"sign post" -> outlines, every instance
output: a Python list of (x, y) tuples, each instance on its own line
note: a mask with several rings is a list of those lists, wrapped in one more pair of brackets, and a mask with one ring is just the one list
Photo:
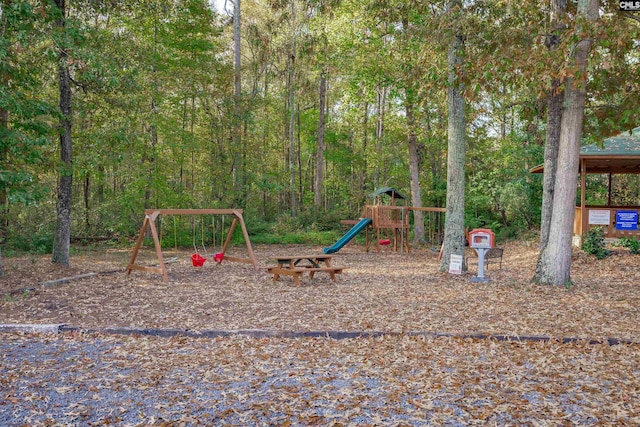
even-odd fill
[(484, 259), (486, 254), (494, 244), (494, 236), (492, 231), (487, 229), (474, 229), (469, 233), (470, 241), (470, 246), (475, 250), (478, 255), (478, 265), (477, 276), (469, 280), (472, 282), (487, 282), (491, 280), (484, 277)]

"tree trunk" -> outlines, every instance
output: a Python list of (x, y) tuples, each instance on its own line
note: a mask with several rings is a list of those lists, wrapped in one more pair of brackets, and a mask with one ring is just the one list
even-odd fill
[(316, 166), (315, 174), (314, 195), (314, 208), (317, 214), (319, 213), (322, 207), (323, 174), (325, 139), (325, 110), (326, 88), (326, 75), (323, 70), (320, 77), (319, 110), (319, 119), (317, 141)]
[(378, 89), (377, 94), (377, 113), (376, 136), (376, 143), (377, 155), (376, 168), (374, 174), (374, 188), (378, 188), (380, 184), (381, 171), (381, 167), (383, 160), (382, 155), (381, 157), (383, 143), (385, 124), (386, 101), (388, 92), (387, 86)]
[[(144, 195), (144, 208), (147, 209), (151, 208), (151, 204), (152, 188), (154, 188), (154, 182), (156, 155), (156, 150), (158, 141), (157, 120), (157, 107), (155, 97), (157, 93), (158, 85), (156, 73), (157, 67), (154, 59), (151, 71), (152, 75), (152, 89), (150, 111), (150, 119), (151, 123), (149, 127), (151, 147), (150, 145), (149, 155), (143, 155), (143, 164), (145, 160), (149, 163), (147, 180), (148, 180)], [(156, 7), (153, 10), (153, 48), (154, 58), (157, 56), (158, 38), (158, 17)]]
[[(0, 277), (4, 274), (1, 251), (4, 244), (5, 244), (8, 230), (8, 214), (7, 191), (6, 183), (0, 186)], [(0, 108), (0, 135), (4, 135), (8, 134), (9, 120), (9, 114), (8, 109)], [(7, 149), (3, 147), (0, 151), (0, 164), (4, 165), (7, 161)]]
[[(4, 274), (1, 250), (6, 241), (8, 230), (8, 192), (7, 183), (0, 185), (0, 276)], [(0, 108), (0, 139), (9, 134), (9, 111), (5, 108)], [(11, 0), (3, 0), (0, 4), (0, 17), (2, 20), (2, 27), (1, 25), (2, 36), (8, 39), (7, 29), (8, 25), (6, 14), (3, 14), (1, 8), (8, 8), (11, 4)], [(4, 165), (7, 163), (8, 151), (8, 147), (3, 146), (0, 152), (0, 165)], [(10, 78), (9, 72), (5, 71), (2, 75), (2, 83), (3, 87), (8, 87), (8, 83)]]
[(91, 213), (90, 211), (91, 207), (90, 202), (90, 198), (91, 180), (88, 171), (85, 175), (83, 192), (84, 204), (84, 216), (85, 221), (86, 233), (90, 233), (91, 223)]
[[(301, 207), (304, 197), (304, 193), (305, 187), (304, 187), (302, 171), (303, 171), (302, 162), (301, 132), (302, 127), (301, 122), (301, 116), (300, 111), (302, 111), (300, 104), (298, 99), (296, 107), (296, 135), (295, 139), (296, 145), (296, 167), (298, 172), (297, 177), (298, 184), (297, 195), (297, 205)], [(309, 180), (304, 182), (311, 182), (311, 178), (307, 178)]]
[(558, 81), (554, 81), (552, 88), (548, 96), (547, 105), (547, 128), (544, 155), (544, 167), (543, 184), (542, 205), (540, 235), (540, 251), (542, 252), (548, 243), (553, 205), (558, 156), (559, 145), (562, 114), (562, 104), (564, 99), (564, 95)]
[[(554, 192), (562, 112), (562, 106), (564, 95), (559, 81), (555, 78), (547, 98), (547, 127), (545, 144), (543, 186), (542, 210), (541, 215), (540, 240), (540, 253), (544, 250), (547, 244), (548, 240), (553, 204)], [(552, 0), (551, 5), (551, 23), (552, 33), (547, 37), (546, 46), (551, 50), (560, 43), (560, 37), (556, 34), (560, 27), (560, 19), (559, 15), (564, 13), (566, 8), (566, 0)]]
[(241, 81), (241, 0), (234, 0), (234, 13), (233, 17), (234, 33), (234, 104), (233, 133), (232, 137), (233, 143), (233, 173), (234, 191), (236, 195), (235, 204), (244, 205), (244, 170), (242, 156), (243, 151), (242, 142), (242, 104)]
[[(158, 135), (155, 123), (152, 123), (150, 127), (150, 143), (149, 154), (143, 158), (144, 161), (145, 157), (149, 164), (148, 173), (148, 180), (147, 187), (144, 194), (144, 209), (151, 209), (151, 197), (152, 193), (151, 190), (154, 186), (155, 165), (156, 159), (156, 149), (158, 141)], [(156, 111), (155, 102), (153, 99), (151, 104), (152, 120), (155, 120)]]
[[(412, 205), (415, 207), (422, 207), (421, 191), (420, 184), (420, 162), (418, 145), (415, 130), (414, 102), (411, 94), (411, 90), (407, 88), (406, 93), (405, 108), (407, 124), (408, 138), (409, 163), (410, 167), (410, 181)], [(424, 242), (424, 217), (422, 211), (414, 211), (414, 238), (413, 243), (418, 244)]]
[(461, 52), (464, 47), (464, 39), (462, 35), (457, 34), (450, 47), (448, 59), (449, 72), (448, 81), (448, 149), (447, 172), (447, 186), (445, 228), (440, 271), (448, 271), (451, 254), (461, 255), (464, 261), (465, 238), (464, 233), (465, 186), (466, 126), (465, 114), (464, 85), (458, 73), (462, 62)]
[[(579, 165), (579, 151), (581, 142), (587, 79), (586, 74), (587, 57), (592, 43), (591, 39), (585, 38), (578, 43), (573, 51), (573, 59), (579, 78), (569, 77), (565, 78), (565, 89), (564, 110), (562, 115), (554, 198), (549, 233), (550, 238), (545, 248), (541, 253), (538, 262), (534, 279), (537, 283), (568, 286), (571, 282), (570, 268), (571, 264), (573, 224), (575, 211), (576, 190)], [(590, 21), (598, 20), (599, 8), (599, 0), (580, 0), (578, 4), (578, 15), (584, 17)], [(578, 28), (579, 35), (582, 29)]]
[(291, 1), (291, 8), (292, 41), (289, 62), (288, 78), (289, 84), (289, 108), (290, 108), (288, 136), (289, 142), (289, 161), (290, 183), (289, 181), (290, 193), (291, 215), (294, 219), (297, 215), (296, 182), (296, 166), (295, 143), (295, 120), (296, 116), (295, 101), (294, 79), (295, 73), (296, 41), (295, 5), (295, 1)]
[[(62, 113), (60, 127), (60, 156), (62, 164), (58, 186), (57, 219), (52, 257), (52, 262), (58, 264), (69, 265), (70, 238), (72, 205), (72, 178), (73, 174), (72, 165), (72, 114), (71, 97), (70, 76), (67, 64), (67, 52), (63, 45), (60, 49), (58, 57), (59, 105)], [(61, 32), (65, 30), (65, 16), (66, 10), (65, 0), (56, 0), (55, 2), (60, 11), (60, 17), (55, 21)]]
[(369, 125), (369, 102), (365, 99), (363, 106), (362, 135), (363, 133), (362, 142), (362, 166), (358, 173), (357, 190), (358, 188), (357, 198), (359, 199), (361, 194), (366, 190), (366, 182), (368, 170), (368, 152), (367, 154), (369, 143), (369, 133), (368, 129)]

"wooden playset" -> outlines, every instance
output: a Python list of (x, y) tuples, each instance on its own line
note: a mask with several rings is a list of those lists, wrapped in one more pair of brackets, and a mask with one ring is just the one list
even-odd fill
[[(393, 251), (404, 251), (408, 253), (410, 249), (409, 241), (410, 223), (411, 212), (420, 212), (428, 215), (425, 222), (425, 228), (428, 232), (427, 241), (440, 243), (442, 240), (445, 208), (427, 207), (408, 207), (406, 198), (399, 193), (394, 188), (384, 187), (375, 191), (371, 196), (375, 199), (374, 204), (365, 206), (361, 217), (357, 220), (341, 220), (342, 224), (354, 226), (339, 240), (333, 245), (322, 250), (326, 254), (331, 254), (337, 252), (361, 231), (365, 232), (366, 243), (365, 248), (368, 253), (373, 243), (376, 252), (380, 252), (384, 247)], [(389, 196), (389, 204), (383, 204), (383, 196)], [(369, 228), (374, 229), (371, 234)]]
[[(367, 229), (366, 236), (366, 250), (369, 251), (372, 243), (375, 243), (375, 248), (378, 253), (383, 246), (387, 246), (394, 251), (402, 251), (409, 252), (409, 208), (407, 205), (407, 199), (393, 188), (389, 187), (384, 187), (375, 191), (372, 195), (374, 198), (374, 205), (365, 205), (362, 217), (371, 219), (371, 225), (375, 234), (375, 240), (371, 240)], [(388, 196), (389, 204), (383, 204), (383, 196)]]
[(389, 245), (393, 251), (402, 251), (409, 252), (409, 210), (407, 206), (400, 206), (375, 204), (365, 206), (363, 217), (372, 219), (371, 225), (375, 233), (375, 240), (369, 239), (369, 233), (366, 233), (366, 251), (370, 249), (371, 243), (375, 243), (375, 247), (378, 253), (383, 245)]

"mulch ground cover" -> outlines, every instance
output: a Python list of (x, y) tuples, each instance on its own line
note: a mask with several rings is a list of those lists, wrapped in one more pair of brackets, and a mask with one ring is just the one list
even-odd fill
[[(260, 269), (247, 264), (206, 262), (203, 268), (192, 268), (189, 251), (167, 252), (166, 256), (179, 258), (169, 266), (169, 283), (163, 283), (158, 275), (134, 271), (127, 277), (123, 272), (131, 253), (114, 250), (87, 251), (73, 257), (70, 268), (54, 267), (47, 256), (4, 258), (6, 276), (0, 278), (0, 324), (65, 323), (75, 331), (56, 335), (1, 334), (0, 425), (560, 425), (638, 425), (640, 409), (640, 258), (620, 249), (602, 261), (576, 251), (573, 256), (572, 285), (567, 288), (531, 284), (537, 253), (535, 243), (516, 242), (505, 245), (503, 268), (486, 270), (490, 283), (471, 283), (475, 270), (459, 276), (438, 272), (437, 252), (428, 249), (402, 253), (364, 253), (362, 246), (350, 245), (335, 255), (332, 265), (346, 267), (335, 283), (320, 272), (297, 287), (289, 276), (274, 282), (265, 267), (275, 265), (274, 256), (320, 253), (320, 246), (255, 246)], [(81, 332), (109, 328), (136, 328), (205, 331), (261, 330), (268, 333), (317, 331), (389, 334), (346, 339), (227, 336), (215, 338), (162, 337)], [(48, 280), (95, 272), (104, 274), (50, 286), (38, 285)], [(154, 264), (153, 252), (145, 250), (140, 263)], [(475, 335), (510, 337), (506, 340), (469, 338)]]

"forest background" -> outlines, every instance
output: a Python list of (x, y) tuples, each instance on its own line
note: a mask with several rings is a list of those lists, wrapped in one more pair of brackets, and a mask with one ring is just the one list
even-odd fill
[[(465, 84), (467, 126), (465, 225), (492, 228), (500, 238), (516, 236), (540, 226), (542, 178), (527, 171), (544, 160), (547, 97), (553, 81), (572, 72), (566, 61), (580, 36), (572, 25), (561, 26), (561, 42), (554, 50), (547, 47), (551, 33), (548, 1), (498, 1), (465, 3), (465, 14), (450, 15), (444, 1), (353, 0), (242, 0), (239, 17), (230, 1), (214, 5), (205, 0), (55, 0), (1, 0), (0, 77), (0, 211), (4, 251), (51, 252), (57, 225), (58, 184), (62, 177), (72, 177), (70, 240), (104, 237), (128, 243), (138, 232), (145, 208), (241, 208), (253, 241), (330, 243), (340, 231), (340, 219), (358, 219), (369, 194), (381, 186), (392, 186), (411, 197), (413, 205), (440, 207), (445, 205), (447, 176), (447, 53), (452, 40), (464, 30), (465, 54), (457, 72)], [(603, 138), (638, 126), (640, 114), (640, 22), (636, 13), (620, 11), (618, 1), (603, 1), (589, 62), (583, 143), (601, 142)], [(161, 224), (166, 246), (219, 239), (225, 226), (220, 218), (168, 220)], [(640, 205), (640, 182), (634, 175), (615, 179), (612, 202), (622, 205)], [(587, 204), (605, 204), (607, 187), (600, 176), (589, 176)], [(60, 104), (60, 69), (69, 74), (71, 105), (67, 112)], [(67, 117), (71, 126), (72, 160), (61, 153), (61, 137)], [(566, 20), (575, 17), (575, 3), (568, 1)]]

